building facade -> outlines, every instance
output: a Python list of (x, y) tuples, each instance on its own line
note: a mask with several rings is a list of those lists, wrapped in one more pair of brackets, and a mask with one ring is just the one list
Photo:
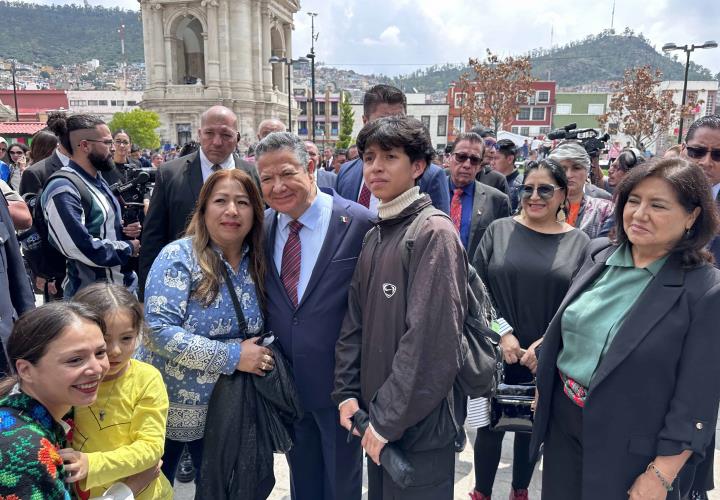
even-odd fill
[(100, 117), (106, 122), (110, 122), (116, 112), (128, 112), (139, 107), (143, 93), (140, 91), (117, 91), (79, 90), (68, 90), (67, 95), (70, 112), (75, 113), (83, 113), (92, 114)]
[(606, 113), (610, 95), (606, 93), (588, 93), (566, 92), (558, 92), (556, 95), (556, 105), (552, 125), (553, 129), (560, 128), (572, 123), (576, 123), (578, 129), (591, 128), (599, 130), (603, 128), (599, 122), (599, 116)]
[[(537, 81), (532, 83), (533, 93), (527, 100), (520, 105), (517, 115), (508, 123), (503, 123), (501, 129), (525, 136), (543, 137), (551, 130), (555, 104), (556, 82), (552, 81)], [(462, 108), (466, 92), (452, 83), (448, 90), (448, 141), (454, 141), (458, 133), (468, 131), (477, 124), (468, 122), (462, 118)], [(490, 124), (481, 124), (487, 126)]]
[(141, 107), (159, 113), (162, 125), (159, 132), (163, 140), (180, 145), (196, 137), (201, 113), (212, 105), (223, 104), (238, 114), (242, 145), (254, 142), (257, 126), (262, 119), (273, 117), (282, 119), (287, 116), (288, 93), (292, 87), (287, 84), (287, 64), (269, 64), (270, 57), (292, 58), (293, 15), (300, 9), (298, 0), (140, 0), (143, 28), (146, 71), (146, 86)]

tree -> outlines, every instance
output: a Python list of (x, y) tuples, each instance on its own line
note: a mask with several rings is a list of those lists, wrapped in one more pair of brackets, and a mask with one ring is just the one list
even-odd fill
[(341, 92), (340, 121), (340, 125), (339, 138), (335, 147), (344, 149), (348, 148), (352, 139), (352, 133), (354, 121), (354, 113), (350, 101), (350, 94), (346, 92)]
[(466, 94), (461, 107), (461, 114), (466, 123), (489, 125), (497, 132), (503, 124), (512, 120), (518, 112), (521, 104), (527, 102), (527, 97), (534, 92), (532, 84), (536, 79), (531, 75), (532, 66), (529, 57), (508, 57), (502, 60), (488, 49), (485, 63), (473, 58), (469, 58), (469, 67), (474, 73), (471, 79), (467, 72), (461, 76), (458, 88)]
[(639, 147), (640, 143), (647, 147), (657, 141), (675, 122), (679, 118), (681, 110), (687, 115), (700, 103), (689, 98), (684, 110), (672, 100), (672, 91), (659, 91), (658, 86), (662, 80), (662, 73), (658, 70), (646, 65), (635, 68), (630, 68), (625, 71), (623, 82), (614, 83), (614, 92), (611, 98), (607, 113), (601, 115), (598, 119), (601, 125), (611, 124), (617, 124), (617, 131), (631, 137), (635, 147)]
[(123, 129), (129, 133), (133, 143), (144, 149), (156, 149), (160, 147), (160, 139), (158, 135), (155, 131), (160, 125), (159, 115), (155, 112), (137, 108), (129, 112), (116, 112), (108, 126), (113, 131)]

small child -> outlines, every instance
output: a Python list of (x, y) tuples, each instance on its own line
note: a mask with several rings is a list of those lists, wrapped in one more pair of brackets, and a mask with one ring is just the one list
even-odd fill
[(150, 365), (131, 358), (138, 346), (143, 323), (143, 307), (125, 287), (99, 283), (85, 288), (74, 296), (73, 301), (87, 305), (101, 313), (106, 323), (105, 339), (110, 368), (101, 384), (94, 405), (74, 409), (74, 427), (71, 439), (72, 449), (60, 450), (67, 469), (72, 472), (70, 482), (76, 482), (77, 495), (82, 499), (101, 496), (114, 483), (122, 481), (132, 490), (137, 500), (151, 500), (172, 499), (173, 491), (169, 481), (159, 471), (159, 464), (163, 453), (169, 401), (160, 371)]

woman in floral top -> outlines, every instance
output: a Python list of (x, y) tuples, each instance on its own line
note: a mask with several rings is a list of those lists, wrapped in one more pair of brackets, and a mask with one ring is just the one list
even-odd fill
[(44, 499), (71, 499), (66, 480), (71, 473), (65, 470), (58, 450), (65, 447), (67, 425), (61, 420), (73, 406), (87, 406), (95, 401), (100, 381), (109, 368), (103, 336), (104, 324), (101, 315), (79, 304), (52, 302), (22, 316), (15, 324), (7, 346), (8, 359), (19, 375), (0, 381), (0, 498), (17, 500)]
[[(263, 227), (263, 205), (258, 189), (250, 177), (241, 170), (230, 169), (217, 171), (206, 180), (200, 193), (196, 211), (187, 229), (187, 237), (169, 244), (159, 254), (150, 271), (145, 290), (145, 319), (151, 330), (138, 356), (160, 370), (167, 386), (170, 403), (162, 471), (172, 484), (178, 462), (186, 442), (195, 467), (199, 472), (202, 456), (202, 441), (209, 400), (215, 383), (221, 374), (229, 375), (238, 370), (261, 375), (274, 367), (270, 349), (256, 345), (253, 340), (241, 340), (246, 336), (255, 336), (263, 330), (262, 302), (265, 265), (262, 243)], [(247, 327), (246, 331), (241, 331), (230, 292), (225, 280), (226, 272), (238, 297)]]

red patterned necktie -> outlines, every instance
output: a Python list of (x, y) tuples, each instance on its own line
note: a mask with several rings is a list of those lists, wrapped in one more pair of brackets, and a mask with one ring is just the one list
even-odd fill
[(457, 230), (460, 231), (462, 216), (462, 206), (461, 197), (463, 193), (463, 188), (455, 188), (453, 196), (451, 201), (450, 212), (450, 216)]
[(371, 193), (367, 185), (363, 182), (360, 194), (358, 199), (358, 203), (368, 208), (370, 205)]
[(303, 226), (303, 224), (294, 219), (289, 225), (289, 235), (284, 247), (282, 256), (280, 277), (283, 284), (294, 307), (297, 307), (298, 301), (298, 296), (297, 289), (299, 281), (301, 256), (301, 244), (299, 236), (299, 232)]

